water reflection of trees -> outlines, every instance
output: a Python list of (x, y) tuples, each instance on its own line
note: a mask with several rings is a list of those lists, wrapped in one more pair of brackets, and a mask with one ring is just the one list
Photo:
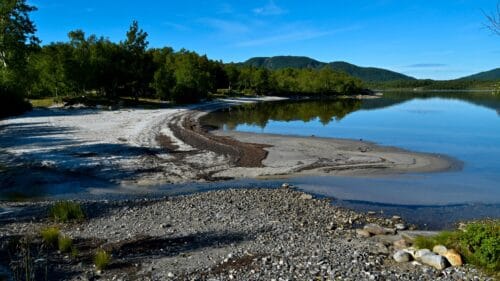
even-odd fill
[(247, 104), (235, 107), (211, 114), (210, 114), (201, 121), (207, 124), (216, 125), (224, 124), (229, 129), (234, 129), (239, 125), (245, 124), (264, 128), (270, 120), (279, 121), (299, 121), (308, 122), (317, 119), (324, 125), (328, 124), (333, 120), (340, 120), (350, 113), (361, 108), (362, 101), (353, 99), (338, 99), (334, 100), (318, 100), (271, 102), (251, 104)]
[(384, 94), (383, 98), (362, 100), (348, 99), (307, 100), (291, 101), (270, 102), (253, 104), (246, 104), (210, 114), (206, 116), (201, 120), (204, 124), (216, 126), (225, 125), (227, 129), (234, 129), (239, 125), (244, 124), (264, 128), (270, 120), (279, 121), (302, 121), (306, 122), (318, 119), (322, 124), (327, 125), (333, 120), (340, 120), (350, 113), (360, 109), (366, 110), (379, 109), (399, 104), (414, 99), (423, 99), (438, 98), (458, 100), (492, 109), (499, 113), (500, 111), (500, 98), (494, 96), (489, 93), (449, 92), (388, 92)]

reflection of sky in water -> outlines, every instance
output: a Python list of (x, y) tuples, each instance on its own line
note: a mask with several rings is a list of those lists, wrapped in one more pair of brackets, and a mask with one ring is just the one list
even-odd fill
[(500, 118), (495, 110), (462, 101), (439, 98), (415, 99), (381, 109), (355, 111), (339, 121), (333, 121), (326, 125), (321, 124), (318, 119), (306, 123), (299, 121), (284, 122), (270, 120), (264, 128), (248, 125), (238, 125), (237, 130), (241, 131), (297, 135), (347, 138), (369, 140), (380, 144), (400, 147), (417, 151), (439, 153), (452, 156), (464, 162), (464, 171), (420, 175), (404, 175), (394, 178), (358, 179), (333, 178), (300, 179), (301, 184), (308, 189), (339, 198), (393, 203), (416, 204), (434, 204), (472, 202), (481, 202), (500, 203)]

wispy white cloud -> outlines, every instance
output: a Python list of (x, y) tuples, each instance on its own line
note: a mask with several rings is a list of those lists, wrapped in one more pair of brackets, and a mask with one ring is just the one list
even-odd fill
[(262, 7), (258, 7), (254, 9), (253, 10), (254, 13), (258, 15), (268, 16), (271, 15), (278, 15), (283, 14), (287, 12), (286, 10), (278, 6), (274, 1), (275, 0), (270, 0), (266, 5)]
[(191, 30), (191, 28), (185, 25), (173, 22), (162, 22), (162, 25), (170, 27), (180, 31), (186, 31)]
[(287, 42), (300, 41), (316, 38), (328, 35), (330, 32), (314, 31), (301, 31), (297, 32), (286, 34), (272, 36), (261, 38), (244, 41), (239, 43), (235, 44), (235, 46), (240, 47), (247, 47), (264, 45), (271, 44)]
[(341, 28), (329, 30), (325, 30), (303, 29), (304, 30), (297, 29), (298, 31), (284, 33), (280, 33), (266, 37), (253, 39), (245, 41), (240, 42), (234, 45), (237, 47), (248, 47), (265, 45), (283, 43), (300, 41), (309, 40), (317, 38), (331, 35), (339, 33), (351, 31), (360, 28), (357, 26), (351, 26), (349, 27)]
[(436, 63), (416, 63), (418, 64), (414, 64), (406, 66), (406, 67), (411, 68), (435, 68), (446, 67), (447, 65), (448, 64)]
[(235, 33), (239, 34), (242, 33), (246, 33), (250, 31), (250, 28), (246, 25), (240, 22), (220, 19), (214, 18), (203, 18), (198, 20), (200, 21), (200, 22), (209, 26), (223, 33), (229, 34), (233, 34)]

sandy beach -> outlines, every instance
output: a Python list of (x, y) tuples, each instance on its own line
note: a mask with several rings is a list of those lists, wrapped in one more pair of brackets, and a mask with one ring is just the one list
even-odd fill
[[(38, 109), (23, 115), (0, 121), (0, 142), (2, 162), (16, 169), (2, 173), (1, 179), (4, 189), (30, 186), (35, 182), (39, 185), (63, 186), (68, 182), (83, 187), (110, 185), (126, 187), (137, 186), (150, 186), (158, 184), (221, 180), (231, 178), (243, 178), (282, 177), (302, 175), (364, 175), (443, 171), (460, 168), (459, 162), (442, 155), (411, 152), (391, 147), (386, 147), (363, 141), (310, 137), (303, 137), (227, 132), (207, 128), (198, 121), (200, 117), (212, 111), (244, 103), (280, 100), (275, 97), (258, 98), (222, 99), (184, 107), (157, 109), (128, 109), (108, 110), (85, 108), (74, 109), (60, 108)], [(23, 169), (34, 171), (43, 171), (43, 176), (24, 177)]]

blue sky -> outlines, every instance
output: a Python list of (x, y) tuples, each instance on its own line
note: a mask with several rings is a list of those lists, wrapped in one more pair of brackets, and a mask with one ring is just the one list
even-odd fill
[(495, 36), (483, 26), (486, 22), (483, 11), (494, 11), (497, 0), (459, 0), (453, 1), (437, 0), (433, 1), (415, 0), (370, 0), (292, 1), (278, 0), (226, 1), (222, 0), (204, 1), (185, 0), (181, 1), (129, 1), (89, 0), (85, 1), (67, 0), (32, 0), (28, 2), (40, 8), (31, 15), (38, 28), (38, 35), (44, 44), (56, 41), (66, 41), (68, 31), (81, 28), (88, 34), (104, 35), (114, 41), (122, 40), (132, 20), (136, 19), (149, 36), (150, 47), (170, 46), (177, 50), (181, 48), (192, 50), (218, 60), (239, 62), (255, 56), (294, 55), (308, 56), (321, 61), (345, 61), (359, 65), (381, 67), (404, 73), (419, 78), (448, 79), (500, 67), (500, 36)]

